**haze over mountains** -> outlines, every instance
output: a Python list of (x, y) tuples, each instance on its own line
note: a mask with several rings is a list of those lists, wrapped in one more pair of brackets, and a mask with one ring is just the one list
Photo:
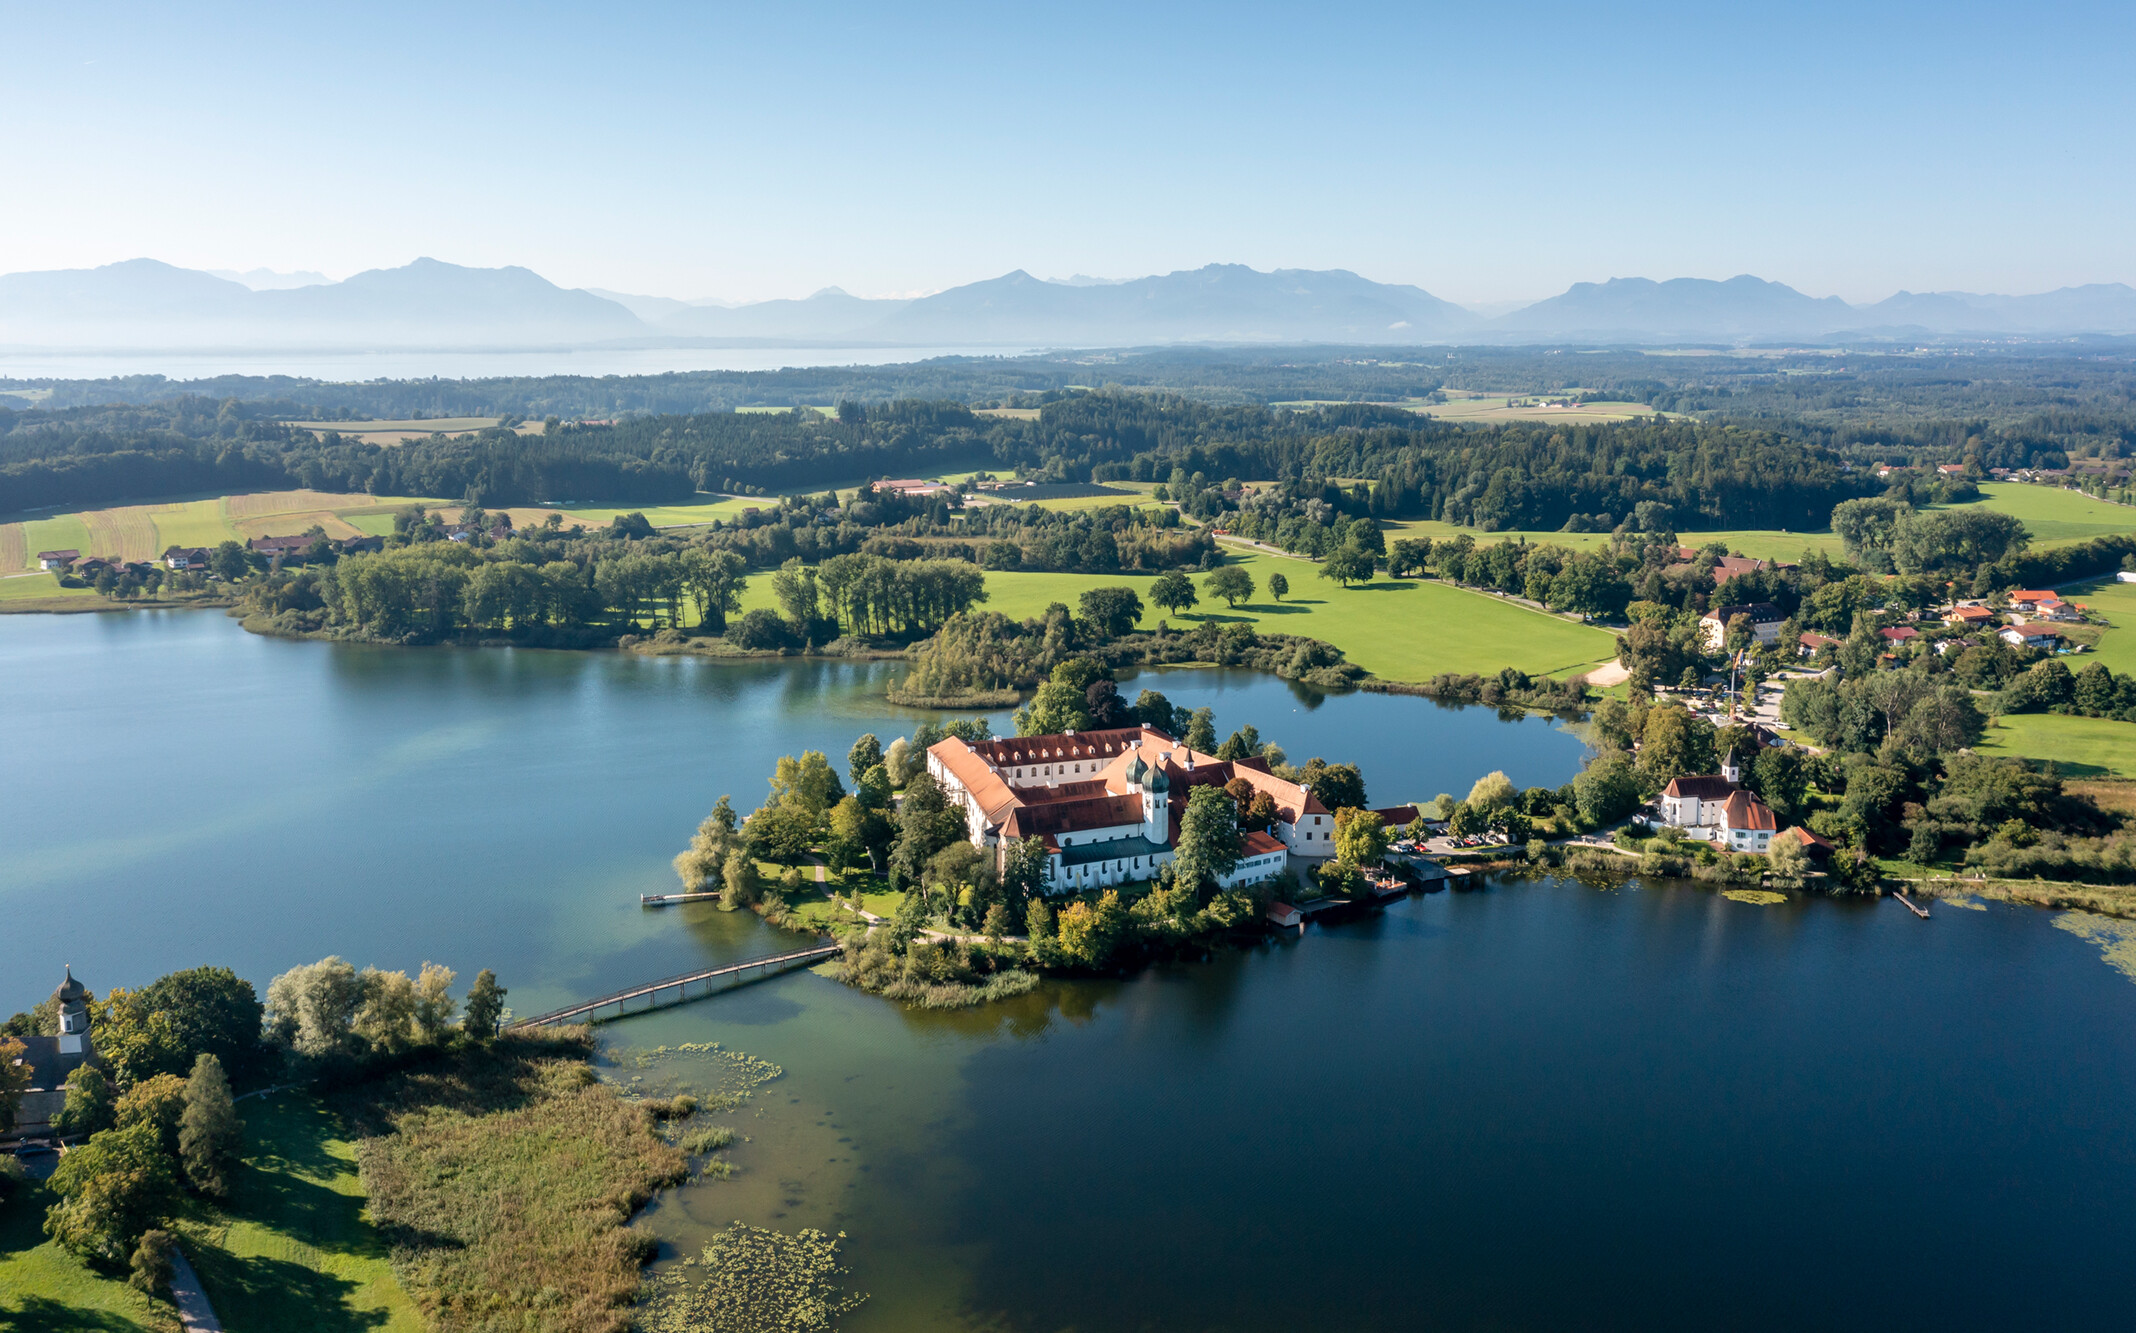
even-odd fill
[(137, 258), (101, 268), (0, 275), (0, 346), (40, 349), (198, 350), (232, 348), (406, 349), (725, 345), (730, 346), (1094, 347), (1184, 343), (1324, 343), (1385, 346), (1473, 343), (1668, 344), (2136, 334), (2136, 288), (2099, 283), (2028, 296), (1906, 292), (1860, 307), (1745, 275), (1723, 281), (1623, 279), (1577, 284), (1564, 293), (1491, 319), (1410, 285), (1377, 283), (1345, 270), (1264, 272), (1223, 264), (1130, 280), (1041, 280), (1021, 271), (914, 299), (865, 299), (830, 287), (808, 298), (737, 305), (561, 288), (525, 268), (475, 269), (428, 259), (328, 283), (315, 274), (223, 276)]

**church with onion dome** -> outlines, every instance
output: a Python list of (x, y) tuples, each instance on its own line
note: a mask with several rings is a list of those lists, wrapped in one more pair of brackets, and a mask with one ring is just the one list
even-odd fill
[(67, 1090), (76, 1071), (97, 1058), (91, 1033), (90, 990), (73, 976), (69, 965), (63, 981), (52, 997), (57, 1013), (58, 1034), (18, 1037), (25, 1049), (16, 1062), (30, 1070), (28, 1086), (22, 1097), (10, 1137), (35, 1138), (50, 1134), (52, 1122), (64, 1107)]

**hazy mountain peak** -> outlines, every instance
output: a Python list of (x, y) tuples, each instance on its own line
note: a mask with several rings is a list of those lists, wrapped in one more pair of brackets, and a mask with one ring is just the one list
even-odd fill
[(228, 270), (205, 270), (213, 276), (241, 284), (253, 290), (285, 290), (300, 287), (330, 284), (331, 280), (323, 274), (313, 271), (279, 272), (263, 267), (243, 272)]

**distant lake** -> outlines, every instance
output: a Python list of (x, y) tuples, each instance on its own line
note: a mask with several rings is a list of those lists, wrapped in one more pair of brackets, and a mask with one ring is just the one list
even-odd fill
[(942, 357), (1011, 357), (1027, 355), (1032, 348), (994, 347), (617, 348), (609, 349), (375, 351), (310, 352), (273, 350), (213, 352), (44, 352), (0, 349), (0, 379), (91, 379), (156, 374), (181, 381), (230, 375), (303, 377), (338, 383), (413, 378), (474, 379), (508, 377), (646, 375), (698, 371), (757, 371), (820, 366), (868, 366), (902, 364)]
[[(666, 1193), (638, 1224), (684, 1253), (729, 1221), (845, 1231), (853, 1284), (871, 1293), (848, 1333), (1290, 1330), (2001, 1330), (2123, 1327), (2136, 1245), (2136, 987), (2059, 913), (1938, 903), (1925, 923), (1890, 901), (1729, 902), (1702, 886), (1508, 878), (1395, 902), (1384, 914), (1120, 978), (1054, 982), (1007, 1004), (952, 1014), (907, 1011), (806, 972), (601, 1029), (624, 1078), (631, 1048), (717, 1041), (786, 1069), (735, 1114), (737, 1177)], [(197, 962), (225, 962), (255, 980), (334, 951), (361, 965), (495, 967), (519, 1011), (793, 943), (746, 913), (639, 909), (634, 895), (673, 884), (666, 862), (720, 792), (754, 806), (777, 754), (820, 747), (840, 763), (854, 733), (902, 734), (921, 718), (880, 701), (893, 664), (715, 662), (507, 650), (401, 650), (257, 639), (214, 612), (1, 617), (0, 1002), (10, 1012), (48, 994), (66, 961), (99, 992)], [(1585, 747), (1559, 724), (1376, 694), (1321, 698), (1251, 673), (1183, 670), (1130, 681), (1215, 710), (1221, 732), (1250, 721), (1294, 755), (1359, 761), (1375, 803), (1456, 791), (1492, 767), (1527, 785), (1569, 778)], [(639, 1074), (655, 1082), (693, 1072), (678, 1058)]]

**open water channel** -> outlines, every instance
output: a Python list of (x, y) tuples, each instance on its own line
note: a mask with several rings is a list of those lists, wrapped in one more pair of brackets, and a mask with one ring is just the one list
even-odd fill
[[(2125, 1327), (2136, 1244), (2136, 987), (2101, 954), (2101, 924), (2026, 909), (1941, 907), (1924, 923), (1889, 902), (1739, 905), (1697, 886), (1504, 881), (1397, 902), (1385, 915), (1126, 979), (1052, 984), (1008, 1004), (957, 1014), (908, 1012), (806, 972), (605, 1029), (627, 1075), (628, 1049), (716, 1041), (784, 1067), (738, 1114), (737, 1177), (670, 1193), (640, 1223), (685, 1250), (728, 1221), (846, 1231), (854, 1285), (873, 1294), (849, 1329), (1692, 1329)], [(520, 1012), (792, 942), (745, 914), (638, 908), (635, 895), (672, 884), (666, 862), (720, 793), (752, 806), (777, 755), (905, 733), (923, 716), (881, 702), (886, 665), (722, 663), (603, 654), (379, 649), (260, 639), (212, 612), (0, 618), (0, 1007), (23, 1008), (49, 991), (65, 962), (99, 991), (207, 961), (255, 979), (330, 953), (386, 967), (496, 968)], [(1359, 761), (1376, 804), (1429, 796), (1499, 767), (1523, 785), (1567, 780), (1584, 751), (1558, 724), (1378, 695), (1313, 699), (1261, 675), (1183, 670), (1137, 680), (1306, 755)], [(668, 1060), (647, 1077), (690, 1077), (688, 1061)]]

